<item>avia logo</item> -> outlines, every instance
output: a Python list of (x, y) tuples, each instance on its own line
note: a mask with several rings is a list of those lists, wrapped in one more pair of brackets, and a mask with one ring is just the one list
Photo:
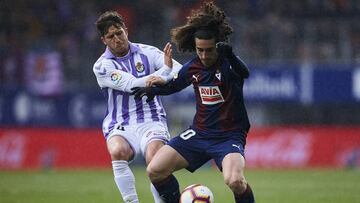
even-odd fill
[(219, 103), (224, 102), (224, 100), (220, 90), (218, 86), (214, 86), (210, 87), (199, 86), (199, 91), (201, 99), (203, 104), (210, 105)]

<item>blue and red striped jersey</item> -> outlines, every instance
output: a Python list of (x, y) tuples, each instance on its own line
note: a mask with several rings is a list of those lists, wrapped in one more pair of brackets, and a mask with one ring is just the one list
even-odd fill
[[(221, 136), (222, 133), (231, 132), (242, 132), (246, 134), (250, 127), (249, 121), (243, 98), (243, 89), (244, 79), (248, 77), (248, 73), (241, 75), (240, 71), (236, 71), (232, 68), (228, 59), (224, 57), (219, 58), (216, 64), (211, 67), (204, 67), (198, 57), (197, 57), (184, 64), (176, 77), (165, 86), (161, 87), (154, 87), (150, 90), (156, 95), (168, 95), (179, 91), (192, 84), (194, 89), (196, 101), (196, 113), (193, 120), (192, 128), (214, 136)], [(237, 58), (246, 69), (248, 71), (246, 66), (241, 60)]]

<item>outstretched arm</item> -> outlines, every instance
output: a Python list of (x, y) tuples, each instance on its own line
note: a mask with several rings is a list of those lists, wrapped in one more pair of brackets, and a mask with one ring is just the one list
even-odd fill
[(109, 59), (105, 59), (94, 64), (94, 69), (93, 69), (97, 79), (98, 83), (101, 88), (106, 87), (126, 92), (131, 93), (131, 88), (136, 87), (145, 87), (147, 84), (147, 80), (156, 78), (159, 84), (162, 82), (162, 84), (165, 84), (167, 79), (162, 77), (169, 75), (172, 70), (170, 67), (165, 67), (158, 70), (152, 74), (141, 78), (137, 78), (131, 74), (116, 68), (117, 64), (116, 60)]
[(157, 95), (169, 95), (177, 92), (185, 88), (186, 86), (185, 87), (181, 87), (175, 86), (173, 81), (171, 81), (164, 86), (154, 87), (135, 87), (130, 90), (134, 91), (132, 93), (135, 97), (135, 99), (140, 99), (145, 96), (147, 96), (147, 102), (153, 100), (153, 98)]
[(153, 99), (155, 95), (169, 95), (178, 92), (183, 89), (190, 85), (191, 83), (187, 78), (187, 73), (188, 67), (183, 67), (179, 72), (177, 76), (171, 81), (164, 86), (150, 87), (138, 87), (132, 88), (133, 92), (132, 93), (135, 97), (135, 99), (140, 99), (144, 96), (147, 96), (147, 101), (149, 101)]

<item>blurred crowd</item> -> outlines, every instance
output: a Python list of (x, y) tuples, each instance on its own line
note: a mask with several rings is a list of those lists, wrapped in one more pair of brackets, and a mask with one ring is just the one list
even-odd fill
[[(154, 45), (161, 49), (169, 39), (169, 30), (173, 27), (183, 24), (191, 10), (199, 6), (200, 0), (135, 0), (131, 1), (119, 0), (96, 1), (91, 0), (0, 0), (0, 86), (10, 88), (27, 87), (31, 92), (42, 95), (56, 95), (70, 89), (86, 87), (96, 87), (96, 82), (92, 72), (92, 65), (104, 50), (104, 45), (100, 42), (100, 37), (95, 28), (94, 23), (99, 15), (106, 10), (116, 10), (123, 15), (127, 23), (130, 41)], [(234, 30), (231, 40), (237, 53), (250, 64), (259, 63), (355, 63), (360, 63), (360, 25), (358, 21), (360, 17), (360, 0), (309, 0), (295, 1), (273, 0), (217, 0), (217, 5), (224, 9)], [(186, 55), (175, 54), (176, 58), (181, 62), (185, 61)]]

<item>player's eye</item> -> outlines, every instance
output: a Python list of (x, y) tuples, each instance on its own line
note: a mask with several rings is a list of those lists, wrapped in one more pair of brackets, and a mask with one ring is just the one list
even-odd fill
[(115, 36), (113, 34), (109, 34), (111, 35), (106, 36), (106, 38), (111, 39)]
[(211, 52), (215, 49), (211, 48), (209, 48), (204, 51), (208, 52)]

